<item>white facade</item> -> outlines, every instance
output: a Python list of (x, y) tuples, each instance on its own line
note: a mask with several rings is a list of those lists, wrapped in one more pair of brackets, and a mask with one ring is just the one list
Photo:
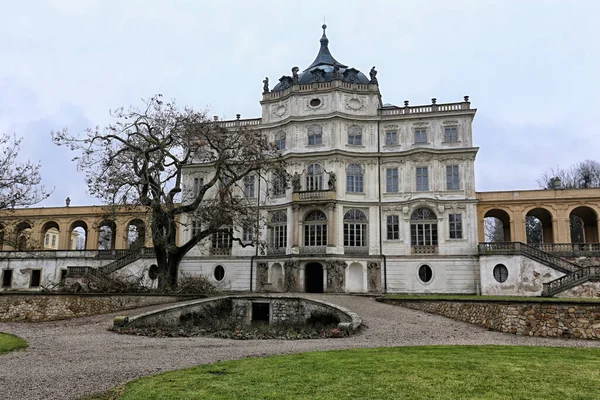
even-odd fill
[[(327, 39), (324, 33), (317, 59), (305, 72), (282, 78), (274, 89), (263, 93), (261, 118), (223, 122), (225, 126), (247, 125), (262, 132), (282, 149), (292, 181), (286, 192), (274, 196), (271, 178), (255, 181), (254, 193), (268, 222), (279, 212), (277, 218), (286, 222), (272, 222), (258, 233), (270, 245), (264, 250), (233, 244), (230, 249), (212, 249), (209, 239), (189, 253), (182, 263), (181, 273), (205, 274), (223, 287), (233, 290), (320, 291), (342, 292), (475, 293), (479, 291), (479, 267), (477, 255), (476, 200), (474, 186), (474, 160), (478, 149), (472, 146), (472, 123), (476, 110), (471, 109), (467, 96), (463, 102), (437, 105), (434, 98), (429, 106), (383, 106), (374, 67), (369, 77), (336, 61), (329, 52)], [(208, 178), (212, 172), (208, 167), (199, 165), (187, 170), (186, 180), (188, 187), (194, 186), (194, 178)], [(186, 240), (191, 232), (182, 232), (180, 240)]]

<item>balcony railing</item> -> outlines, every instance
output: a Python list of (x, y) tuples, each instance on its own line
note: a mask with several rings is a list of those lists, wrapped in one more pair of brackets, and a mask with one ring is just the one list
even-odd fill
[(221, 248), (210, 248), (210, 255), (215, 256), (230, 256), (232, 252), (232, 251), (231, 247), (225, 247)]
[(515, 255), (523, 254), (540, 262), (546, 265), (564, 272), (572, 272), (582, 268), (576, 264), (563, 259), (552, 254), (544, 251), (534, 246), (518, 242), (487, 242), (479, 244), (479, 255), (492, 255), (496, 254)]
[(530, 244), (530, 246), (537, 248), (542, 251), (563, 257), (593, 256), (597, 256), (600, 255), (600, 243), (557, 243), (549, 244), (544, 243), (540, 244)]
[(286, 253), (286, 247), (268, 247), (267, 250), (267, 255), (285, 255)]
[(596, 280), (600, 279), (600, 266), (587, 266), (549, 282), (543, 284), (542, 296), (551, 296), (590, 280)]
[(293, 201), (310, 200), (334, 200), (336, 195), (336, 191), (324, 190), (319, 190), (315, 191), (301, 191), (293, 193)]
[(322, 254), (326, 253), (326, 246), (303, 246), (299, 248), (300, 255), (301, 254)]
[(413, 245), (412, 248), (412, 254), (437, 254), (438, 252), (438, 246), (434, 245)]
[(381, 116), (406, 115), (419, 114), (423, 113), (444, 112), (453, 111), (470, 110), (470, 102), (466, 101), (465, 102), (453, 103), (437, 104), (414, 106), (409, 106), (390, 108), (380, 110)]
[(344, 249), (344, 254), (351, 255), (368, 255), (369, 253), (369, 248), (366, 246), (345, 246)]

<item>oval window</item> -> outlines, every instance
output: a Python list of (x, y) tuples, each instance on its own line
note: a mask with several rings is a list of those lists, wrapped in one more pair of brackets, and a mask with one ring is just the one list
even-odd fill
[(158, 267), (156, 264), (152, 264), (149, 268), (148, 273), (149, 278), (152, 280), (153, 280), (157, 279), (158, 275)]
[(218, 281), (222, 281), (224, 279), (225, 273), (224, 267), (220, 265), (217, 265), (214, 270), (213, 274), (215, 279)]
[(429, 265), (423, 265), (419, 268), (418, 273), (419, 277), (422, 282), (426, 283), (430, 281), (431, 281), (433, 275), (432, 270)]
[(508, 270), (506, 266), (502, 264), (498, 264), (494, 267), (493, 271), (493, 275), (496, 281), (500, 283), (502, 283), (506, 281), (508, 277)]
[(321, 100), (317, 98), (315, 98), (309, 101), (311, 102), (309, 103), (311, 107), (316, 107), (320, 105), (321, 104)]

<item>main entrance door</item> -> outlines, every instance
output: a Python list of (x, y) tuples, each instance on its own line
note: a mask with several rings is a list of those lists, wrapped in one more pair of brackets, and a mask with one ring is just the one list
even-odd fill
[(309, 293), (323, 293), (323, 266), (319, 263), (314, 262), (306, 265), (305, 270), (305, 291)]

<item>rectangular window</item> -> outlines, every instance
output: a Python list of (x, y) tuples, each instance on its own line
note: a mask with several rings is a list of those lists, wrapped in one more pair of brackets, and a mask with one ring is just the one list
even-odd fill
[(386, 192), (391, 193), (395, 193), (399, 191), (398, 174), (398, 168), (387, 168), (386, 171)]
[(459, 190), (460, 188), (460, 183), (459, 166), (446, 166), (447, 188), (447, 190)]
[(7, 269), (2, 271), (2, 287), (5, 288), (10, 288), (12, 285), (12, 278), (13, 270)]
[(344, 247), (366, 247), (367, 224), (357, 223), (344, 223)]
[(284, 179), (279, 177), (274, 177), (272, 180), (272, 192), (274, 196), (281, 196), (285, 195), (286, 189), (286, 183)]
[(191, 232), (192, 236), (195, 236), (199, 234), (201, 230), (201, 224), (199, 220), (195, 219), (194, 218), (191, 222)]
[(40, 286), (41, 282), (41, 270), (39, 269), (34, 269), (36, 270), (31, 270), (30, 283), (30, 288), (36, 288)]
[(445, 127), (444, 130), (444, 141), (447, 142), (454, 142), (458, 141), (458, 138), (457, 127)]
[(417, 167), (416, 170), (416, 191), (427, 191), (429, 190), (428, 179), (428, 167)]
[(57, 247), (56, 246), (56, 235), (52, 235), (51, 246), (53, 248)]
[(276, 248), (286, 248), (287, 246), (287, 226), (285, 225), (275, 225), (273, 228), (273, 246)]
[(449, 214), (449, 237), (452, 239), (462, 239), (462, 214)]
[(398, 143), (398, 135), (397, 131), (386, 131), (385, 134), (385, 144), (386, 146), (390, 146), (397, 145)]
[(428, 143), (427, 136), (427, 130), (424, 128), (414, 129), (414, 139), (415, 137), (414, 143), (417, 144), (423, 144)]
[(255, 196), (255, 178), (252, 174), (252, 176), (246, 176), (244, 179), (244, 193), (247, 198), (254, 198)]
[(211, 244), (213, 249), (224, 248), (232, 248), (232, 243), (231, 236), (232, 232), (231, 229), (226, 229), (215, 232), (217, 233), (212, 234), (211, 240)]
[(50, 234), (46, 234), (45, 237), (45, 246), (47, 247), (49, 246), (49, 242)]
[(193, 180), (193, 197), (197, 197), (199, 195), (201, 188), (204, 184), (204, 182), (203, 178), (199, 177), (195, 177)]
[(246, 243), (252, 243), (254, 238), (254, 229), (251, 227), (244, 227), (243, 230), (242, 241)]
[(397, 215), (391, 215), (387, 216), (387, 239), (390, 240), (398, 240), (399, 238), (399, 216)]

